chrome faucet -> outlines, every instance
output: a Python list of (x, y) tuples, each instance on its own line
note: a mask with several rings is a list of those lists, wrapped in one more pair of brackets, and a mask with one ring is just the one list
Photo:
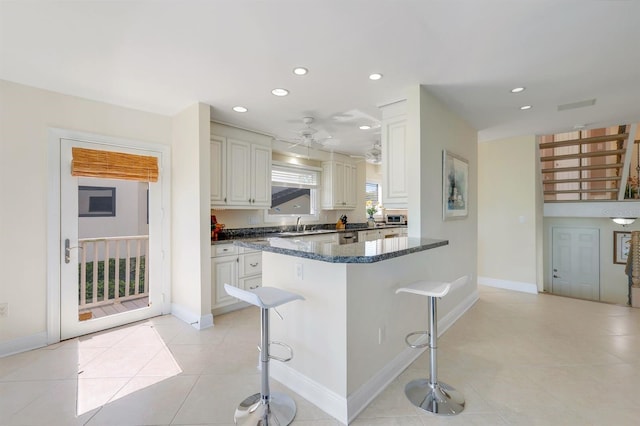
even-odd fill
[(299, 216), (297, 217), (296, 226), (296, 232), (300, 232), (300, 223), (301, 217)]

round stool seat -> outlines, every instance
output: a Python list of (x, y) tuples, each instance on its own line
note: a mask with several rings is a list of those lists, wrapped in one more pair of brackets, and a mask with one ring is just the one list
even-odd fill
[(225, 291), (230, 295), (248, 303), (259, 307), (265, 309), (273, 308), (295, 300), (304, 300), (303, 296), (280, 289), (271, 287), (260, 287), (250, 290), (245, 290), (228, 284), (224, 284)]
[(446, 296), (450, 290), (452, 290), (462, 286), (467, 282), (468, 278), (467, 276), (463, 276), (452, 282), (428, 281), (421, 281), (413, 283), (405, 287), (400, 288), (396, 290), (396, 294), (403, 292), (415, 294), (430, 297), (436, 297), (440, 298)]
[(441, 282), (421, 281), (409, 285), (409, 286), (400, 288), (396, 290), (396, 294), (403, 292), (415, 294), (430, 297), (444, 297), (449, 291), (452, 283), (445, 282)]

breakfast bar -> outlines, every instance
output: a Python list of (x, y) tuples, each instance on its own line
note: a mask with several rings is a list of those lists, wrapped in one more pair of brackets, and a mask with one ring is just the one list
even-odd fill
[(424, 302), (417, 299), (395, 294), (395, 290), (404, 285), (428, 277), (432, 250), (449, 244), (446, 240), (393, 237), (344, 245), (321, 243), (292, 238), (272, 238), (235, 242), (239, 246), (263, 251), (263, 285), (278, 288), (299, 294), (305, 298), (303, 302), (286, 305), (278, 309), (284, 319), (274, 318), (271, 322), (271, 340), (288, 343), (293, 349), (295, 357), (288, 363), (272, 363), (271, 376), (346, 425), (422, 352), (407, 348), (403, 337), (410, 331), (423, 329), (426, 322), (426, 308)]

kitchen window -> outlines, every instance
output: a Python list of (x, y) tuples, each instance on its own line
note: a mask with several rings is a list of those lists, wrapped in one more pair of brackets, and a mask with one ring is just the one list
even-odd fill
[[(365, 202), (371, 201), (372, 205), (377, 207), (380, 203), (381, 197), (381, 186), (377, 183), (369, 182), (365, 182)], [(378, 209), (374, 216), (380, 216), (383, 214), (379, 208)]]
[(265, 221), (270, 222), (278, 222), (282, 217), (291, 216), (315, 217), (317, 219), (319, 212), (318, 193), (319, 189), (320, 169), (315, 167), (303, 165), (295, 165), (286, 163), (274, 162), (272, 166), (272, 196), (271, 208), (265, 213)]

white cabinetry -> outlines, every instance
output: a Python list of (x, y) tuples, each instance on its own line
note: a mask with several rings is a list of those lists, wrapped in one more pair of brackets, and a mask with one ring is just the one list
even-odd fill
[(371, 241), (379, 239), (396, 237), (397, 236), (407, 236), (407, 228), (390, 228), (386, 229), (382, 229), (374, 229), (363, 231), (359, 231), (358, 237), (360, 241)]
[(211, 207), (242, 208), (269, 208), (271, 203), (271, 147), (224, 136), (211, 135)]
[(386, 208), (407, 208), (408, 200), (407, 155), (407, 126), (406, 101), (402, 101), (381, 108), (383, 117), (381, 131), (382, 136), (381, 140), (382, 146), (382, 172), (383, 176), (382, 193), (382, 202)]
[(211, 272), (212, 284), (212, 308), (215, 314), (226, 312), (246, 306), (247, 305), (242, 303), (227, 294), (224, 288), (225, 283), (244, 289), (252, 289), (261, 286), (262, 276), (261, 277), (262, 265), (262, 252), (243, 248), (239, 248), (231, 244), (217, 244), (212, 246)]
[(322, 162), (322, 179), (323, 183), (322, 188), (322, 202), (321, 204), (323, 209), (355, 209), (357, 200), (357, 190), (356, 186), (357, 174), (357, 170), (356, 166), (348, 163), (334, 161)]

